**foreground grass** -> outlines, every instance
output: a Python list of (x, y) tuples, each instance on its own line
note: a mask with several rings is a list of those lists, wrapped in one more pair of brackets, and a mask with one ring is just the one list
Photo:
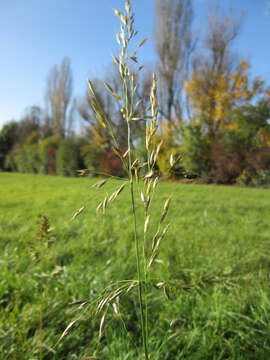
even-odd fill
[[(120, 196), (118, 202), (111, 207), (104, 218), (95, 216), (95, 208), (106, 192), (116, 188), (116, 180), (98, 192), (90, 187), (93, 180), (1, 173), (0, 178), (0, 359), (38, 359), (39, 351), (40, 264), (34, 253), (41, 248), (35, 236), (40, 214), (46, 213), (55, 229), (53, 244), (42, 253), (44, 292), (43, 351), (44, 359), (86, 359), (95, 353), (102, 359), (138, 359), (133, 346), (138, 346), (138, 315), (135, 311), (137, 299), (136, 292), (122, 302), (118, 318), (107, 316), (104, 339), (98, 344), (99, 318), (94, 317), (92, 312), (81, 313), (68, 303), (78, 299), (94, 299), (99, 292), (112, 281), (132, 279), (136, 272), (133, 264), (134, 250), (131, 224), (131, 210), (127, 200), (128, 192), (124, 191)], [(162, 202), (173, 192), (174, 198), (169, 215), (172, 225), (161, 251), (160, 262), (156, 264), (151, 278), (169, 282), (169, 300), (153, 286), (149, 300), (151, 359), (270, 359), (270, 290), (269, 286), (270, 254), (270, 190), (161, 183), (160, 190), (152, 205), (157, 209), (156, 222)], [(80, 315), (80, 321), (56, 348), (56, 342), (69, 322)], [(72, 213), (84, 204), (88, 205), (85, 212), (75, 220), (71, 221)], [(177, 319), (173, 327), (168, 326), (173, 319)], [(126, 325), (128, 337), (123, 326), (123, 320)]]

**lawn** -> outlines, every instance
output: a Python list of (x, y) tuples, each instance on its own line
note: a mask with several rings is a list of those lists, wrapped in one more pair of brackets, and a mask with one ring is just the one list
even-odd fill
[[(110, 193), (121, 184), (116, 179), (99, 190), (90, 187), (97, 180), (88, 178), (67, 178), (32, 175), (0, 173), (0, 359), (39, 359), (40, 306), (42, 302), (43, 320), (42, 332), (43, 344), (43, 359), (87, 359), (94, 354), (101, 359), (139, 359), (136, 348), (140, 346), (137, 295), (135, 290), (119, 302), (119, 314), (115, 316), (110, 310), (105, 321), (104, 337), (100, 343), (98, 337), (100, 317), (88, 305), (80, 310), (71, 303), (77, 300), (89, 300), (96, 307), (95, 299), (110, 283), (122, 280), (132, 279), (136, 276), (134, 243), (132, 231), (132, 220), (128, 189), (124, 190), (114, 204), (110, 206), (105, 216), (96, 216), (95, 209), (106, 193)], [(161, 252), (150, 276), (150, 284), (162, 281), (167, 283), (169, 299), (165, 296), (163, 291), (151, 285), (149, 298), (151, 360), (158, 359), (270, 359), (270, 190), (232, 187), (164, 183), (159, 184), (159, 191), (152, 204), (155, 214), (150, 223), (151, 232), (155, 231), (154, 223), (158, 221), (165, 199), (173, 193), (173, 199), (168, 216), (171, 226), (167, 236), (161, 246)], [(36, 237), (40, 214), (46, 214), (53, 229), (48, 246)], [(62, 333), (69, 323), (78, 318), (72, 330), (56, 345)], [(84, 204), (85, 210), (73, 221), (73, 213)], [(143, 217), (143, 208), (139, 206), (138, 212), (139, 222)], [(42, 278), (43, 291), (39, 291)], [(141, 225), (139, 236), (144, 232)]]

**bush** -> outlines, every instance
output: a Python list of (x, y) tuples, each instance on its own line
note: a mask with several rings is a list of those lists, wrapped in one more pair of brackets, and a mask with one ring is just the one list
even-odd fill
[(99, 168), (100, 158), (104, 155), (104, 151), (102, 149), (98, 149), (92, 144), (86, 144), (80, 148), (80, 155), (83, 161), (83, 167), (88, 169), (89, 171), (95, 175), (97, 172), (101, 171)]
[(26, 145), (19, 147), (14, 148), (7, 156), (5, 162), (5, 168), (10, 169), (13, 171), (17, 171), (25, 173), (38, 173), (40, 169), (40, 161), (38, 144), (33, 144), (31, 145)]
[(76, 174), (76, 170), (78, 170), (79, 158), (79, 148), (74, 139), (67, 139), (69, 140), (64, 140), (61, 142), (56, 154), (56, 169), (57, 175), (68, 176), (75, 176)]
[(40, 165), (39, 172), (42, 174), (56, 174), (56, 153), (60, 143), (61, 143), (62, 139), (60, 135), (54, 135), (52, 136), (47, 138), (43, 140), (43, 141), (39, 143), (39, 149)]
[(188, 177), (199, 177), (206, 173), (209, 173), (210, 165), (210, 145), (206, 136), (203, 135), (200, 126), (184, 126), (183, 131), (183, 144), (181, 148), (182, 155), (181, 163)]
[(123, 169), (122, 163), (119, 157), (111, 150), (110, 151), (106, 151), (103, 156), (101, 156), (98, 167), (102, 173), (111, 174), (109, 175), (117, 176), (121, 177), (125, 175), (125, 173)]
[(252, 176), (251, 177), (245, 169), (240, 176), (237, 179), (236, 183), (241, 186), (261, 187), (269, 187), (270, 185), (270, 171), (268, 170), (259, 170)]
[(209, 176), (212, 182), (222, 184), (233, 184), (238, 176), (241, 174), (245, 165), (244, 158), (243, 154), (239, 150), (239, 152), (235, 151), (231, 151), (222, 140), (220, 140), (215, 142), (212, 146), (210, 159), (211, 161), (211, 170)]

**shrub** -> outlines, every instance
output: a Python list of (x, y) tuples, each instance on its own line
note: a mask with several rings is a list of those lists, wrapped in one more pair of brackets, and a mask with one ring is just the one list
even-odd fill
[(188, 177), (199, 177), (203, 174), (209, 172), (210, 166), (210, 145), (207, 139), (207, 137), (202, 134), (201, 126), (195, 125), (197, 126), (183, 126), (183, 144), (181, 148), (182, 156), (181, 163)]
[(10, 169), (13, 171), (17, 171), (25, 173), (38, 173), (40, 169), (40, 161), (38, 144), (33, 144), (31, 145), (27, 145), (16, 147), (10, 152), (6, 158), (5, 163), (5, 168)]
[(95, 174), (101, 171), (99, 167), (101, 157), (105, 154), (103, 149), (99, 149), (93, 144), (86, 144), (80, 148), (80, 155), (82, 159), (83, 163), (83, 167), (88, 169), (90, 172), (90, 174)]
[(125, 175), (125, 172), (124, 172), (122, 163), (119, 157), (111, 150), (110, 151), (106, 151), (100, 158), (98, 165), (98, 167), (100, 170), (100, 172), (112, 175), (121, 177)]
[(79, 159), (79, 148), (77, 144), (74, 139), (69, 139), (67, 140), (62, 140), (57, 151), (56, 156), (56, 169), (57, 175), (68, 176), (75, 176), (76, 174), (76, 170), (78, 169)]
[(162, 131), (159, 135), (156, 135), (154, 141), (157, 146), (162, 140), (162, 145), (157, 162), (157, 166), (159, 170), (163, 177), (167, 179), (172, 178), (183, 176), (183, 169), (179, 163), (180, 162), (176, 162), (176, 165), (172, 168), (170, 164), (170, 159), (172, 154), (174, 159), (180, 157), (180, 148), (176, 145), (175, 134), (173, 130), (168, 125), (161, 122), (161, 126), (160, 127)]
[(55, 174), (56, 172), (56, 152), (62, 140), (61, 136), (59, 135), (54, 135), (52, 136), (47, 138), (42, 141), (39, 145), (40, 166), (39, 171), (42, 174)]
[(238, 178), (237, 177), (236, 183), (241, 186), (261, 187), (269, 187), (270, 185), (270, 171), (268, 170), (259, 170), (252, 176), (248, 174), (247, 170), (244, 170)]
[(244, 166), (244, 157), (240, 151), (239, 152), (235, 151), (231, 151), (222, 140), (218, 140), (212, 145), (211, 154), (210, 161), (211, 159), (211, 169), (209, 175), (211, 182), (223, 184), (231, 184), (235, 182), (236, 178), (240, 175), (243, 170)]

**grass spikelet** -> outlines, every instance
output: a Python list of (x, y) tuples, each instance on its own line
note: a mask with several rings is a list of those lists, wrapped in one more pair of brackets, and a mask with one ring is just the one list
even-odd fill
[(157, 240), (159, 235), (159, 229), (158, 229), (154, 236), (152, 240), (152, 251), (153, 251), (156, 245)]
[(170, 224), (168, 224), (164, 229), (161, 235), (158, 239), (155, 245), (154, 250), (157, 251), (158, 251), (158, 250), (160, 246), (160, 244), (165, 235), (169, 228)]
[(88, 78), (88, 82), (89, 88), (93, 96), (96, 97), (96, 94), (92, 83)]
[(73, 214), (72, 219), (73, 220), (82, 213), (85, 208), (84, 206), (82, 207)]
[(173, 167), (174, 165), (174, 158), (172, 153), (171, 152), (169, 163), (170, 161), (170, 166)]
[(112, 301), (116, 298), (122, 294), (123, 290), (119, 288), (120, 289), (115, 290), (115, 291), (109, 298), (110, 303)]
[(146, 194), (149, 195), (152, 189), (153, 185), (153, 181), (151, 178), (148, 184)]
[(112, 303), (113, 310), (116, 315), (118, 315), (119, 311), (118, 310), (117, 304), (116, 303)]
[(173, 328), (174, 327), (182, 321), (184, 320), (180, 318), (174, 318), (170, 323), (170, 327)]
[(165, 202), (162, 215), (161, 216), (160, 223), (162, 223), (166, 216), (168, 211), (169, 207), (172, 197), (171, 195)]
[(164, 282), (160, 282), (155, 285), (158, 289), (159, 289), (164, 287), (165, 283)]
[(99, 329), (99, 340), (100, 342), (103, 336), (103, 333), (105, 322), (106, 313), (104, 313), (101, 319)]
[(154, 165), (156, 163), (158, 158), (161, 147), (163, 143), (163, 140), (161, 140), (157, 147), (154, 157)]
[(74, 321), (71, 321), (65, 329), (58, 341), (56, 345), (58, 345), (61, 340), (67, 335), (75, 324), (76, 322), (76, 320), (72, 320)]
[(130, 4), (131, 3), (127, 0), (125, 4), (125, 9), (127, 13), (128, 15), (129, 13), (131, 8)]
[(106, 296), (108, 297), (102, 299), (99, 303), (97, 308), (97, 312), (100, 312), (103, 308), (108, 302), (110, 298), (110, 296)]
[(108, 201), (107, 195), (104, 199), (102, 206), (102, 211), (104, 215), (105, 213)]
[(97, 216), (100, 211), (103, 205), (103, 202), (99, 203), (99, 204), (96, 209), (96, 215), (97, 213)]
[(171, 335), (168, 339), (168, 340), (172, 341), (170, 340), (173, 340), (178, 337), (182, 335), (182, 332), (180, 331), (177, 332)]
[(135, 287), (135, 283), (133, 281), (130, 286), (127, 288), (126, 293), (128, 293)]
[(159, 179), (159, 177), (156, 177), (154, 180), (153, 185), (153, 189), (155, 189), (158, 183)]
[(153, 177), (154, 173), (152, 169), (150, 172), (145, 175), (145, 179), (149, 179)]
[(83, 177), (87, 175), (88, 171), (88, 169), (81, 169), (76, 171), (78, 176), (81, 177)]
[(128, 155), (130, 151), (129, 148), (128, 151), (127, 149), (123, 155), (123, 158), (126, 158)]
[(146, 233), (148, 229), (149, 226), (150, 216), (149, 214), (146, 218), (144, 225), (144, 233)]
[(151, 267), (158, 254), (157, 252), (154, 252), (151, 257), (149, 262), (147, 266), (148, 269)]
[(125, 186), (125, 184), (122, 184), (116, 192), (116, 197), (120, 195), (120, 193), (124, 190)]
[(104, 180), (98, 182), (93, 185), (92, 187), (101, 188), (102, 187), (107, 183), (108, 179), (104, 179)]

